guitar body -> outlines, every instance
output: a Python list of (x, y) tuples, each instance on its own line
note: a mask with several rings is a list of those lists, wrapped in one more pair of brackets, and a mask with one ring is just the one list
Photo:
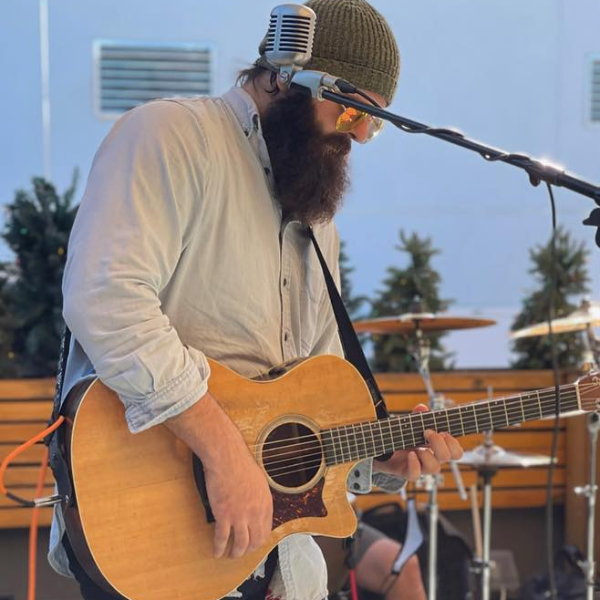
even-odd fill
[[(80, 561), (96, 582), (132, 600), (162, 600), (167, 597), (182, 600), (216, 600), (239, 586), (279, 541), (295, 532), (347, 538), (356, 528), (356, 518), (346, 496), (346, 480), (353, 463), (326, 466), (323, 454), (310, 453), (307, 460), (291, 455), (284, 464), (277, 457), (293, 435), (299, 435), (319, 449), (319, 430), (355, 422), (375, 420), (375, 412), (366, 384), (351, 364), (332, 355), (308, 359), (270, 382), (245, 379), (213, 360), (209, 390), (240, 430), (249, 448), (268, 475), (274, 501), (274, 528), (266, 545), (238, 559), (226, 558), (215, 559), (212, 554), (214, 526), (202, 500), (202, 490), (194, 476), (192, 451), (161, 424), (138, 434), (130, 434), (124, 416), (124, 408), (117, 396), (97, 379), (83, 388), (74, 388), (66, 402), (65, 443), (76, 503), (64, 510), (69, 538)], [(279, 449), (270, 456), (262, 450), (267, 448)]]

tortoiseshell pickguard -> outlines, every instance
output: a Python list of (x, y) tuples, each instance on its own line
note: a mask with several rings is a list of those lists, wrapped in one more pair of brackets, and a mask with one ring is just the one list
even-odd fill
[(304, 517), (323, 517), (327, 515), (327, 510), (322, 499), (322, 493), (324, 485), (324, 477), (315, 486), (303, 493), (297, 494), (291, 494), (285, 493), (272, 489), (273, 505), (273, 528), (292, 520)]

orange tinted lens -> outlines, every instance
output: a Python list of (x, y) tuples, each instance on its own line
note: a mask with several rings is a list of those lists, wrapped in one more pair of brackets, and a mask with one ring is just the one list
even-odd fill
[(338, 118), (336, 122), (336, 130), (340, 132), (347, 132), (352, 130), (361, 123), (364, 119), (368, 117), (368, 114), (351, 107), (345, 109), (343, 113)]

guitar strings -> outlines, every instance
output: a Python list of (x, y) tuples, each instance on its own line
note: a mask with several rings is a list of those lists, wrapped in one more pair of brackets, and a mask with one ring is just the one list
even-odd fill
[[(436, 414), (437, 416), (445, 415), (448, 423), (452, 417), (457, 417), (457, 424), (463, 416), (463, 423), (470, 423), (478, 421), (475, 409), (487, 404), (490, 411), (496, 417), (509, 410), (515, 410), (514, 402), (519, 401), (522, 405), (523, 395), (487, 400), (483, 400), (446, 409), (422, 412), (390, 417), (391, 426), (400, 425), (400, 420), (408, 424), (410, 419)], [(537, 404), (544, 405), (544, 409), (548, 407), (548, 402), (554, 403), (554, 388), (547, 388), (547, 390), (540, 390), (539, 399), (537, 393), (534, 397), (530, 392), (528, 400), (534, 400), (536, 405), (527, 408), (522, 407), (522, 413), (530, 412), (524, 420), (533, 420), (541, 418), (537, 413)], [(296, 447), (299, 440), (304, 439), (314, 438), (316, 434), (312, 433), (305, 435), (256, 444), (249, 448), (254, 449), (263, 448), (273, 445), (277, 445), (279, 449), (286, 448), (280, 444), (288, 441), (295, 442), (286, 447)], [(340, 426), (329, 429), (340, 431), (342, 428), (372, 426), (378, 423), (378, 421), (368, 421), (368, 422)], [(561, 401), (567, 402), (577, 398), (577, 391), (574, 389), (561, 393)], [(468, 407), (473, 407), (472, 415), (463, 414)], [(597, 384), (582, 384), (590, 388), (597, 387)], [(564, 388), (574, 388), (574, 384), (567, 384)], [(501, 403), (503, 406), (493, 406), (494, 403)], [(347, 434), (345, 438), (349, 439), (353, 435)], [(512, 402), (513, 406), (508, 405)], [(536, 412), (531, 413), (532, 409)]]
[[(389, 430), (384, 433), (381, 427), (377, 437), (385, 442), (393, 442), (394, 438), (398, 438), (396, 434), (400, 433), (402, 440), (402, 444), (404, 444), (405, 436), (402, 431), (409, 423), (411, 426), (411, 431), (406, 431), (406, 437), (412, 436), (415, 443), (416, 441), (414, 434), (416, 424), (418, 435), (422, 434), (423, 431), (419, 429), (420, 425), (412, 422), (414, 417), (431, 414), (423, 411), (423, 413), (414, 413), (400, 417), (392, 417), (390, 425), (392, 429), (391, 434)], [(447, 417), (447, 423), (452, 431), (454, 428), (460, 424), (464, 436), (465, 435), (469, 434), (476, 433), (479, 428), (478, 421), (474, 412), (472, 416), (466, 415), (467, 418), (452, 420)], [(296, 442), (285, 446), (280, 446), (274, 450), (283, 450), (287, 448), (294, 448), (296, 455), (300, 446), (311, 444), (320, 449), (321, 445), (318, 439), (315, 441), (315, 434), (303, 436), (281, 440), (280, 442), (289, 441)], [(336, 453), (336, 442), (341, 450), (342, 458), (345, 454), (343, 444), (349, 441), (357, 441), (355, 426), (351, 425), (351, 431), (341, 432), (341, 427), (338, 436), (336, 440), (331, 439), (332, 446), (335, 454)], [(494, 412), (496, 417), (500, 416), (506, 418), (510, 407), (493, 407), (489, 404), (487, 404), (493, 416), (490, 421), (494, 420)], [(554, 408), (554, 402), (553, 398), (540, 399), (540, 406), (542, 413), (548, 408)], [(281, 452), (269, 455), (269, 464), (276, 464), (277, 462), (273, 459), (287, 456), (291, 456), (294, 452)], [(526, 421), (531, 420), (539, 420), (538, 409), (533, 412), (529, 408), (526, 415)], [(577, 396), (561, 394), (561, 400), (566, 403), (572, 402)], [(501, 427), (496, 427), (496, 429), (512, 426), (508, 417), (509, 422)], [(361, 424), (355, 425), (362, 428), (363, 439), (365, 434), (364, 427)], [(375, 440), (373, 436), (373, 429), (369, 430), (375, 446)], [(310, 438), (310, 440), (298, 443), (299, 438), (305, 439)], [(351, 457), (352, 449), (347, 445), (348, 452)], [(289, 458), (278, 461), (281, 462), (289, 462)], [(367, 423), (367, 425), (377, 424), (377, 421)], [(471, 431), (472, 426), (476, 424), (476, 429)], [(460, 431), (456, 428), (456, 434), (458, 435)], [(366, 444), (363, 440), (363, 445), (366, 450)], [(572, 406), (575, 411), (577, 406)], [(457, 413), (451, 416), (459, 416)], [(440, 428), (437, 431), (445, 431)], [(487, 428), (481, 428), (482, 432)], [(523, 421), (520, 417), (519, 423)], [(406, 445), (405, 447), (414, 447)]]
[[(479, 407), (483, 404), (491, 405), (500, 401), (503, 405), (502, 407), (492, 407), (492, 410), (498, 409), (500, 413), (505, 403), (517, 401), (522, 402), (525, 395), (527, 400), (538, 402), (538, 391), (530, 392), (516, 396), (500, 397), (489, 400), (485, 399), (470, 403), (461, 405), (447, 409), (441, 409), (433, 411), (423, 411), (423, 413), (410, 413), (400, 416), (394, 416), (389, 419), (394, 420), (404, 419), (422, 414), (456, 414), (460, 416), (458, 411), (471, 406), (475, 407)], [(249, 446), (251, 450), (272, 444), (278, 444), (284, 441), (293, 441), (314, 436), (314, 434), (307, 434), (307, 435), (284, 439), (277, 441), (260, 443)], [(546, 388), (539, 391), (539, 401), (544, 402), (549, 399), (554, 401), (555, 393), (555, 388)], [(567, 398), (566, 393), (574, 392), (577, 399), (577, 391), (574, 384), (566, 384), (560, 388), (565, 391), (561, 394), (561, 401)], [(588, 384), (579, 384), (580, 392), (585, 392), (594, 387), (599, 387), (599, 384), (593, 383)], [(355, 424), (361, 426), (374, 424), (378, 421), (369, 421), (362, 423)], [(338, 429), (342, 427), (351, 427), (352, 425), (342, 425), (329, 429)], [(590, 389), (581, 389), (586, 387)], [(573, 399), (573, 397), (567, 399)]]
[[(288, 463), (288, 465), (268, 472), (271, 476), (276, 475), (280, 476), (294, 473), (302, 471), (309, 467), (316, 467), (321, 464), (323, 457), (323, 453), (321, 450), (321, 445), (318, 440), (311, 442), (305, 442), (293, 446), (298, 450), (299, 446), (304, 446), (308, 445), (319, 451), (313, 454), (304, 455), (305, 460), (314, 458), (318, 460), (305, 461), (300, 468), (289, 471), (285, 471), (289, 466), (289, 459), (279, 460), (272, 460), (273, 456), (275, 459), (286, 455), (290, 457), (298, 453), (282, 453), (270, 456), (268, 461), (264, 461), (265, 466), (271, 466), (283, 463)], [(355, 458), (352, 458), (352, 449), (348, 446), (348, 454), (351, 458), (347, 461), (345, 459), (345, 452), (343, 451), (342, 442), (350, 440), (354, 436), (348, 435), (345, 440), (339, 439), (343, 462), (352, 462)], [(393, 442), (394, 436), (389, 433), (381, 435), (385, 444), (389, 442), (394, 446)], [(465, 428), (468, 429), (476, 423), (475, 418), (466, 422)], [(544, 407), (548, 407), (552, 399), (545, 399), (543, 403)], [(570, 398), (562, 396), (562, 399), (567, 401), (576, 399), (576, 394)], [(477, 432), (469, 430), (469, 434)], [(355, 460), (360, 460), (358, 455)], [(421, 434), (422, 430), (417, 433)], [(334, 445), (334, 453), (335, 451), (335, 443)], [(366, 448), (366, 444), (363, 444)]]

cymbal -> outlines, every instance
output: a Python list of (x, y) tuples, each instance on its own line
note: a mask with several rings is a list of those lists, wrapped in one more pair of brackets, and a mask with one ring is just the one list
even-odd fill
[[(600, 303), (587, 301), (583, 301), (581, 307), (566, 317), (552, 320), (552, 327), (553, 333), (565, 333), (585, 330), (591, 326), (600, 326)], [(511, 332), (510, 337), (514, 339), (547, 335), (549, 332), (548, 322), (542, 322)]]
[(448, 315), (438, 315), (434, 313), (407, 313), (397, 316), (360, 320), (352, 323), (357, 332), (367, 332), (377, 334), (410, 334), (419, 329), (425, 332), (438, 332), (483, 327), (495, 324), (495, 320), (464, 317), (456, 317)]
[(489, 446), (481, 445), (473, 449), (464, 453), (463, 457), (456, 462), (462, 465), (471, 466), (477, 469), (486, 468), (519, 468), (536, 467), (549, 465), (552, 461), (549, 456), (524, 452), (518, 452), (508, 451), (496, 445)]

